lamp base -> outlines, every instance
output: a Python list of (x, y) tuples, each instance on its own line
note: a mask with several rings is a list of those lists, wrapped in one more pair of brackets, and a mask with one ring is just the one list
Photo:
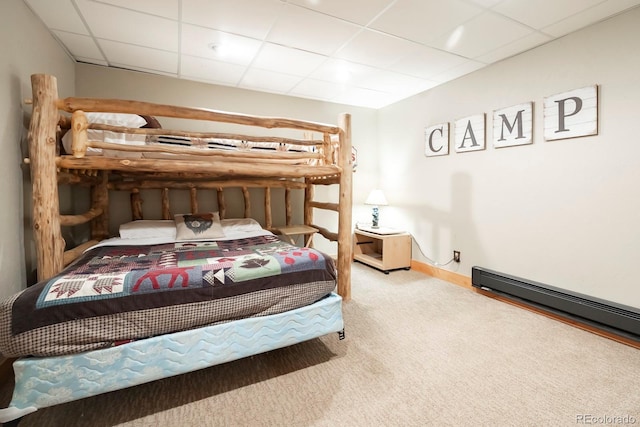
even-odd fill
[(379, 210), (377, 206), (374, 206), (372, 212), (372, 228), (379, 228)]

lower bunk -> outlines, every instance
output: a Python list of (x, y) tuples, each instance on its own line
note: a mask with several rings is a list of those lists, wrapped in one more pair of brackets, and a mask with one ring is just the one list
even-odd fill
[[(41, 408), (68, 402), (208, 367), (305, 341), (334, 332), (343, 337), (342, 297), (335, 293), (337, 273), (332, 257), (311, 248), (299, 247), (281, 240), (252, 221), (242, 220), (220, 221), (214, 218), (207, 221), (205, 228), (217, 228), (217, 237), (194, 239), (174, 223), (136, 222), (133, 229), (145, 236), (131, 235), (132, 229), (121, 228), (121, 237), (102, 241), (57, 275), (24, 290), (0, 303), (0, 354), (14, 358), (15, 388), (9, 407), (0, 410), (0, 423), (16, 420)], [(188, 224), (202, 236), (203, 219), (212, 215), (199, 215)]]

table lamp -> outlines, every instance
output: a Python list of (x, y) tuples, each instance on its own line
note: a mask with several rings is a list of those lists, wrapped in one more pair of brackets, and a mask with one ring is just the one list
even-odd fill
[(371, 192), (365, 202), (365, 204), (369, 205), (373, 205), (372, 220), (372, 228), (379, 228), (379, 206), (384, 206), (388, 204), (386, 199), (382, 191), (383, 190), (375, 189), (371, 191)]

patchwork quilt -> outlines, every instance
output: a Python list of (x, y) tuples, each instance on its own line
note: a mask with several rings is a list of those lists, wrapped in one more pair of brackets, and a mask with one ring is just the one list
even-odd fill
[(115, 345), (119, 343), (245, 317), (273, 314), (310, 304), (329, 294), (335, 287), (336, 271), (333, 259), (314, 249), (293, 246), (271, 235), (232, 240), (204, 241), (184, 241), (157, 245), (135, 246), (102, 246), (90, 250), (58, 276), (29, 288), (0, 304), (0, 353), (7, 358), (28, 355), (60, 355)]

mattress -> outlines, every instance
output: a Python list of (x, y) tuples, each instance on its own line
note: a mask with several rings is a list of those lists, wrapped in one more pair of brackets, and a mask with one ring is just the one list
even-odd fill
[[(88, 147), (85, 154), (89, 156), (97, 156), (104, 155), (109, 157), (134, 158), (152, 158), (156, 159), (167, 158), (191, 158), (186, 154), (178, 154), (158, 152), (144, 152), (144, 146), (164, 147), (169, 149), (181, 147), (202, 150), (235, 151), (285, 152), (294, 153), (311, 153), (315, 151), (315, 146), (298, 145), (287, 143), (263, 141), (254, 141), (214, 138), (190, 138), (173, 136), (132, 134), (117, 133), (112, 131), (106, 131), (90, 129), (87, 131), (89, 141), (103, 142), (140, 147), (141, 152), (122, 151), (115, 149), (104, 150), (100, 148)], [(72, 154), (72, 135), (68, 132), (62, 139), (64, 151), (68, 154)], [(291, 161), (299, 163), (307, 163), (311, 161), (305, 158)]]
[(205, 149), (214, 149), (230, 151), (241, 150), (255, 150), (278, 151), (304, 152), (313, 151), (311, 147), (307, 146), (291, 144), (279, 142), (255, 141), (214, 138), (191, 138), (159, 135), (161, 136), (149, 136), (146, 141), (151, 144), (164, 144), (188, 147), (195, 147)]
[(31, 287), (0, 303), (0, 354), (7, 357), (64, 355), (120, 345), (127, 342), (244, 318), (271, 315), (314, 303), (332, 292), (336, 283), (336, 268), (332, 258), (314, 249), (294, 246), (263, 230), (245, 238), (190, 241), (167, 241), (163, 239), (112, 239), (87, 251), (81, 258), (58, 275)]
[[(156, 134), (136, 134), (97, 129), (87, 129), (87, 141), (132, 146), (138, 146), (140, 151), (129, 151), (92, 147), (87, 147), (84, 154), (88, 156), (103, 156), (119, 158), (140, 159), (144, 158), (155, 159), (193, 159), (193, 155), (189, 153), (179, 153), (171, 152), (171, 148), (195, 148), (195, 155), (200, 150), (255, 152), (277, 152), (298, 153), (291, 158), (282, 157), (277, 159), (278, 163), (293, 164), (315, 164), (317, 160), (310, 158), (306, 154), (313, 153), (317, 150), (315, 145), (301, 145), (291, 141), (281, 142), (267, 141), (248, 136), (243, 139), (190, 137)], [(131, 114), (96, 112), (89, 112), (84, 114), (89, 123), (109, 125), (124, 128), (155, 128), (156, 131), (162, 127), (155, 117)], [(69, 155), (73, 154), (73, 132), (66, 132), (61, 139), (63, 151)], [(145, 150), (145, 146), (162, 147), (169, 152)]]
[(159, 336), (114, 347), (72, 355), (43, 358), (24, 358), (14, 362), (16, 384), (9, 408), (0, 409), (0, 423), (13, 420), (42, 408), (136, 385), (196, 370), (294, 344), (334, 332), (343, 331), (342, 298), (336, 294), (332, 293), (315, 303), (286, 312), (259, 317), (248, 318), (192, 330)]

